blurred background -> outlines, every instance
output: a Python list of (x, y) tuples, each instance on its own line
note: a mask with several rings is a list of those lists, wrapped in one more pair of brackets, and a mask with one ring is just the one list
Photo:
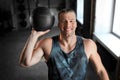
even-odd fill
[[(3, 80), (48, 80), (47, 75), (47, 69), (48, 69), (46, 64), (43, 60), (37, 64), (33, 66), (28, 68), (24, 68), (20, 67), (19, 62), (18, 64), (20, 53), (26, 41), (30, 34), (31, 29), (32, 27), (30, 21), (30, 17), (33, 10), (34, 9), (39, 6), (46, 7), (50, 8), (50, 9), (55, 17), (55, 21), (53, 27), (49, 33), (44, 36), (45, 37), (49, 37), (54, 36), (59, 34), (59, 30), (57, 26), (58, 22), (57, 18), (58, 14), (59, 11), (64, 8), (71, 8), (74, 10), (75, 10), (77, 17), (77, 22), (78, 28), (77, 26), (76, 34), (82, 36), (86, 38), (90, 38), (95, 40), (98, 48), (98, 51), (102, 60), (103, 63), (111, 79), (111, 80), (115, 80), (116, 74), (118, 75), (120, 74), (115, 71), (120, 69), (116, 69), (118, 65), (118, 55), (117, 58), (113, 54), (113, 52), (107, 48), (106, 47), (103, 43), (94, 37), (95, 27), (96, 18), (96, 14), (97, 8), (96, 10), (97, 1), (95, 0), (0, 0), (0, 79)], [(96, 80), (96, 77), (92, 68), (90, 67), (87, 80)], [(119, 79), (120, 78), (116, 79), (119, 80)]]

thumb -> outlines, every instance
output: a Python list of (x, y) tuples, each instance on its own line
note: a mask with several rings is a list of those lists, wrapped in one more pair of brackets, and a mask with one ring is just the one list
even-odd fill
[(51, 30), (47, 30), (45, 31), (40, 31), (39, 34), (42, 35), (43, 35), (49, 32)]
[(49, 29), (44, 32), (47, 33), (51, 30)]

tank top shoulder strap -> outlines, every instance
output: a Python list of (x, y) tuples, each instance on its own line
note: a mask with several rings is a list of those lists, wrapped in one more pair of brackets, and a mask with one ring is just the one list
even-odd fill
[(59, 51), (60, 49), (58, 45), (59, 45), (58, 42), (58, 36), (54, 36), (53, 38), (52, 36), (52, 53), (51, 51), (52, 56), (55, 55), (56, 51)]
[(84, 47), (83, 38), (81, 36), (77, 36), (77, 45), (75, 46), (80, 47), (78, 48), (82, 51), (81, 52), (85, 54)]
[(83, 38), (81, 36), (77, 36), (77, 44), (81, 45), (84, 49), (84, 47)]
[(81, 44), (83, 43), (83, 40), (81, 36), (77, 36), (77, 42)]
[(53, 47), (57, 49), (58, 45), (58, 36), (54, 36), (53, 38), (52, 36), (52, 43)]
[[(78, 37), (77, 40), (78, 38), (77, 45), (79, 46), (82, 53), (84, 53), (83, 55), (85, 55), (86, 59), (87, 57), (85, 53), (85, 50), (83, 40), (84, 39), (80, 36), (76, 36)], [(87, 59), (87, 63), (89, 60)], [(80, 47), (80, 46), (81, 46), (82, 47)]]

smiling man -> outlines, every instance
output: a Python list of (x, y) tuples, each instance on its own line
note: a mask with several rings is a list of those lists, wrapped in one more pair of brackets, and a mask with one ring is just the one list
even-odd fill
[(34, 28), (31, 32), (31, 34), (22, 52), (20, 58), (20, 64), (24, 67), (28, 67), (33, 65), (39, 62), (43, 56), (46, 60), (46, 63), (48, 67), (48, 74), (49, 80), (85, 80), (88, 64), (89, 61), (92, 62), (97, 75), (98, 75), (99, 80), (109, 80), (108, 74), (107, 73), (105, 69), (97, 52), (97, 48), (95, 42), (92, 40), (83, 38), (80, 36), (75, 35), (75, 31), (77, 27), (76, 16), (74, 11), (70, 9), (64, 9), (60, 11), (58, 15), (58, 19), (59, 21), (58, 26), (61, 32), (60, 33), (58, 36), (50, 37), (52, 38), (47, 38), (40, 40), (37, 39), (51, 30), (43, 31), (35, 31)]

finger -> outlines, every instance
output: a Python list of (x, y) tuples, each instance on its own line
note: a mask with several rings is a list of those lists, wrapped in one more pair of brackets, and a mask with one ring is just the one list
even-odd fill
[(40, 31), (39, 34), (42, 35), (43, 35), (49, 32), (51, 30), (47, 30), (45, 31)]
[(49, 29), (44, 32), (47, 33), (51, 30)]

